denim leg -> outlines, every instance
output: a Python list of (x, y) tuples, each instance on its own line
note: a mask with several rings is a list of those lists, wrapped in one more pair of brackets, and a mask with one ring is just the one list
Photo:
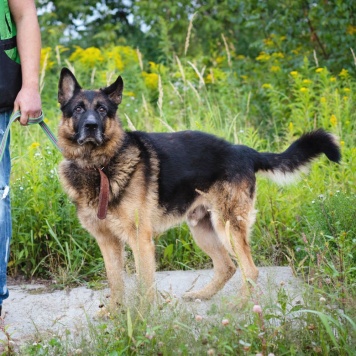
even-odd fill
[[(12, 229), (9, 186), (11, 165), (9, 148), (10, 144), (10, 135), (7, 141), (3, 158), (0, 164), (0, 305), (2, 305), (3, 300), (7, 298), (9, 294), (7, 287), (7, 266), (10, 250), (10, 242), (12, 233)], [(10, 118), (11, 112), (0, 113), (0, 140), (2, 139)]]

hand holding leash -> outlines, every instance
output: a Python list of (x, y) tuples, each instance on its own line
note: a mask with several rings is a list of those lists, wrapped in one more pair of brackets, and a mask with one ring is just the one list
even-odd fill
[(21, 125), (25, 126), (29, 124), (29, 119), (39, 117), (41, 114), (41, 99), (40, 94), (38, 90), (38, 86), (31, 85), (28, 83), (23, 84), (21, 89), (18, 93), (14, 102), (13, 111), (16, 112), (21, 112), (21, 116), (18, 120)]

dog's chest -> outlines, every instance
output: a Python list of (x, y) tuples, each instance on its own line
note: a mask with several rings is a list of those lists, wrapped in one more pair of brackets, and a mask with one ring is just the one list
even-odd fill
[(100, 188), (100, 174), (94, 169), (86, 169), (80, 168), (69, 161), (65, 161), (60, 164), (59, 171), (60, 179), (64, 189), (68, 195), (71, 200), (78, 205), (87, 204), (91, 205), (98, 200)]
[[(136, 180), (137, 171), (136, 170), (137, 161), (131, 165), (113, 164), (101, 170), (101, 172), (95, 168), (82, 168), (72, 162), (66, 161), (61, 164), (59, 169), (61, 181), (64, 188), (72, 201), (81, 206), (93, 207), (95, 210), (97, 207), (100, 193), (103, 188), (103, 185), (107, 187), (108, 200), (109, 208), (113, 205), (117, 206), (122, 201), (122, 197), (126, 192), (131, 181), (134, 180), (136, 184), (141, 187), (143, 183)], [(106, 180), (106, 184), (102, 184), (104, 180)]]

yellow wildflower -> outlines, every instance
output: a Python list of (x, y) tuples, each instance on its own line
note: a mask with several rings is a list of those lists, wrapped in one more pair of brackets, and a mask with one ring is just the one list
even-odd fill
[(128, 91), (124, 91), (124, 96), (126, 97), (127, 96), (131, 97), (135, 97), (135, 96), (134, 92)]
[(51, 47), (43, 47), (45, 48), (41, 48), (41, 55), (40, 62), (42, 68), (43, 64), (43, 63), (46, 57), (49, 56), (52, 50)]
[(325, 68), (318, 68), (314, 71), (317, 73), (321, 73), (324, 69)]
[(44, 121), (47, 125), (49, 123), (49, 119), (48, 118), (44, 118), (43, 122)]
[(37, 142), (33, 142), (29, 147), (30, 149), (34, 149), (40, 146), (41, 145)]
[(214, 83), (218, 81), (220, 82), (225, 80), (227, 78), (227, 74), (223, 71), (217, 68), (213, 68), (209, 71), (211, 72), (206, 76), (205, 81), (207, 83)]
[(157, 72), (155, 73), (159, 72), (159, 67), (160, 65), (152, 61), (149, 61), (150, 68), (152, 72)]
[(124, 62), (120, 53), (119, 47), (117, 46), (114, 47), (109, 49), (105, 51), (104, 56), (109, 59), (110, 63), (114, 64), (112, 65), (114, 66), (109, 68), (113, 70), (113, 71), (117, 70), (122, 71), (124, 68), (125, 67)]
[(349, 93), (351, 91), (350, 88), (346, 88), (348, 87), (344, 88), (343, 90), (345, 93)]
[(337, 119), (335, 115), (333, 113), (330, 118), (330, 123), (334, 128), (337, 124)]
[(218, 56), (215, 60), (217, 64), (220, 64), (224, 62), (225, 58), (224, 56)]
[(152, 61), (149, 62), (150, 67), (150, 71), (154, 73), (161, 74), (159, 73), (164, 73), (168, 70), (167, 69), (163, 64), (159, 64)]
[(331, 77), (330, 80), (331, 82), (335, 82), (336, 81), (336, 77)]
[(343, 99), (344, 101), (348, 101), (349, 97), (348, 96), (344, 96)]
[(276, 52), (272, 54), (273, 57), (278, 58), (282, 58), (283, 59), (285, 57), (283, 53), (281, 52)]
[(40, 61), (40, 65), (41, 69), (45, 68), (46, 70), (52, 68), (54, 64), (54, 61), (50, 61), (51, 55), (52, 50), (51, 47), (46, 47), (41, 49)]
[(148, 88), (152, 90), (156, 90), (158, 87), (158, 74), (156, 73), (152, 73), (142, 72), (142, 75), (144, 79), (145, 84)]
[(349, 75), (348, 70), (344, 69), (343, 68), (339, 74), (339, 76), (343, 78), (347, 78)]
[(205, 81), (205, 83), (215, 83), (215, 78), (213, 74), (213, 72), (211, 72), (206, 76)]
[(281, 70), (280, 66), (279, 66), (274, 65), (270, 67), (270, 71), (273, 72), (279, 72)]
[(236, 58), (239, 60), (241, 60), (245, 59), (245, 56), (240, 54), (240, 56), (239, 54)]
[(356, 26), (350, 25), (348, 25), (346, 30), (347, 34), (353, 35), (356, 34)]
[(95, 47), (90, 47), (86, 49), (84, 49), (78, 46), (76, 46), (76, 50), (72, 53), (69, 59), (71, 61), (77, 61), (79, 62), (86, 67), (92, 68), (100, 62), (104, 62), (104, 58), (101, 53), (100, 49), (99, 49)]
[(292, 122), (290, 122), (289, 125), (289, 131), (292, 132), (294, 128), (294, 126)]
[(301, 87), (300, 89), (301, 93), (302, 91), (303, 93), (308, 91), (308, 88), (304, 87)]
[(298, 72), (296, 71), (292, 71), (291, 70), (290, 75), (294, 77), (298, 76)]
[(320, 100), (320, 102), (324, 104), (324, 103), (328, 102), (327, 101), (325, 97), (321, 97)]
[(282, 41), (286, 40), (288, 38), (285, 36), (281, 36), (280, 39)]
[(56, 49), (58, 49), (59, 53), (63, 53), (69, 50), (69, 48), (67, 47), (62, 46), (64, 45), (58, 45), (57, 44)]
[(342, 139), (340, 142), (341, 147), (342, 146), (346, 145), (345, 144), (345, 143)]
[(246, 75), (240, 75), (241, 78), (246, 81), (248, 78), (248, 76)]
[(309, 79), (304, 79), (303, 82), (304, 84), (308, 85), (312, 83), (313, 82)]
[(274, 44), (273, 40), (270, 38), (265, 39), (263, 40), (264, 44), (268, 47), (272, 47)]
[(139, 60), (138, 59), (138, 55), (136, 50), (128, 46), (113, 46), (103, 51), (103, 56), (109, 60), (109, 70), (117, 71), (116, 70), (122, 71), (126, 67), (137, 64)]
[(266, 83), (262, 85), (262, 88), (267, 89), (271, 89), (272, 87), (272, 85), (268, 83)]
[(268, 61), (271, 57), (268, 53), (264, 52), (261, 52), (257, 58), (256, 56), (256, 60), (264, 62), (262, 61)]
[(137, 50), (129, 46), (117, 46), (116, 48), (120, 53), (124, 61), (124, 64), (127, 65), (133, 63), (138, 63), (139, 59), (138, 60), (138, 55)]

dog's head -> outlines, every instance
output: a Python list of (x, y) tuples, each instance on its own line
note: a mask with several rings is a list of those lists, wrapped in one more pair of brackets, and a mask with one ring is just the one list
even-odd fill
[(122, 99), (123, 81), (120, 75), (114, 83), (107, 87), (97, 90), (86, 90), (82, 89), (72, 72), (68, 68), (63, 68), (60, 75), (58, 94), (58, 99), (63, 114), (59, 129), (59, 144), (63, 151), (64, 156), (70, 159), (84, 158), (93, 159), (94, 154), (109, 156), (114, 146), (118, 144), (122, 135), (122, 131), (121, 126), (116, 116), (117, 109)]

